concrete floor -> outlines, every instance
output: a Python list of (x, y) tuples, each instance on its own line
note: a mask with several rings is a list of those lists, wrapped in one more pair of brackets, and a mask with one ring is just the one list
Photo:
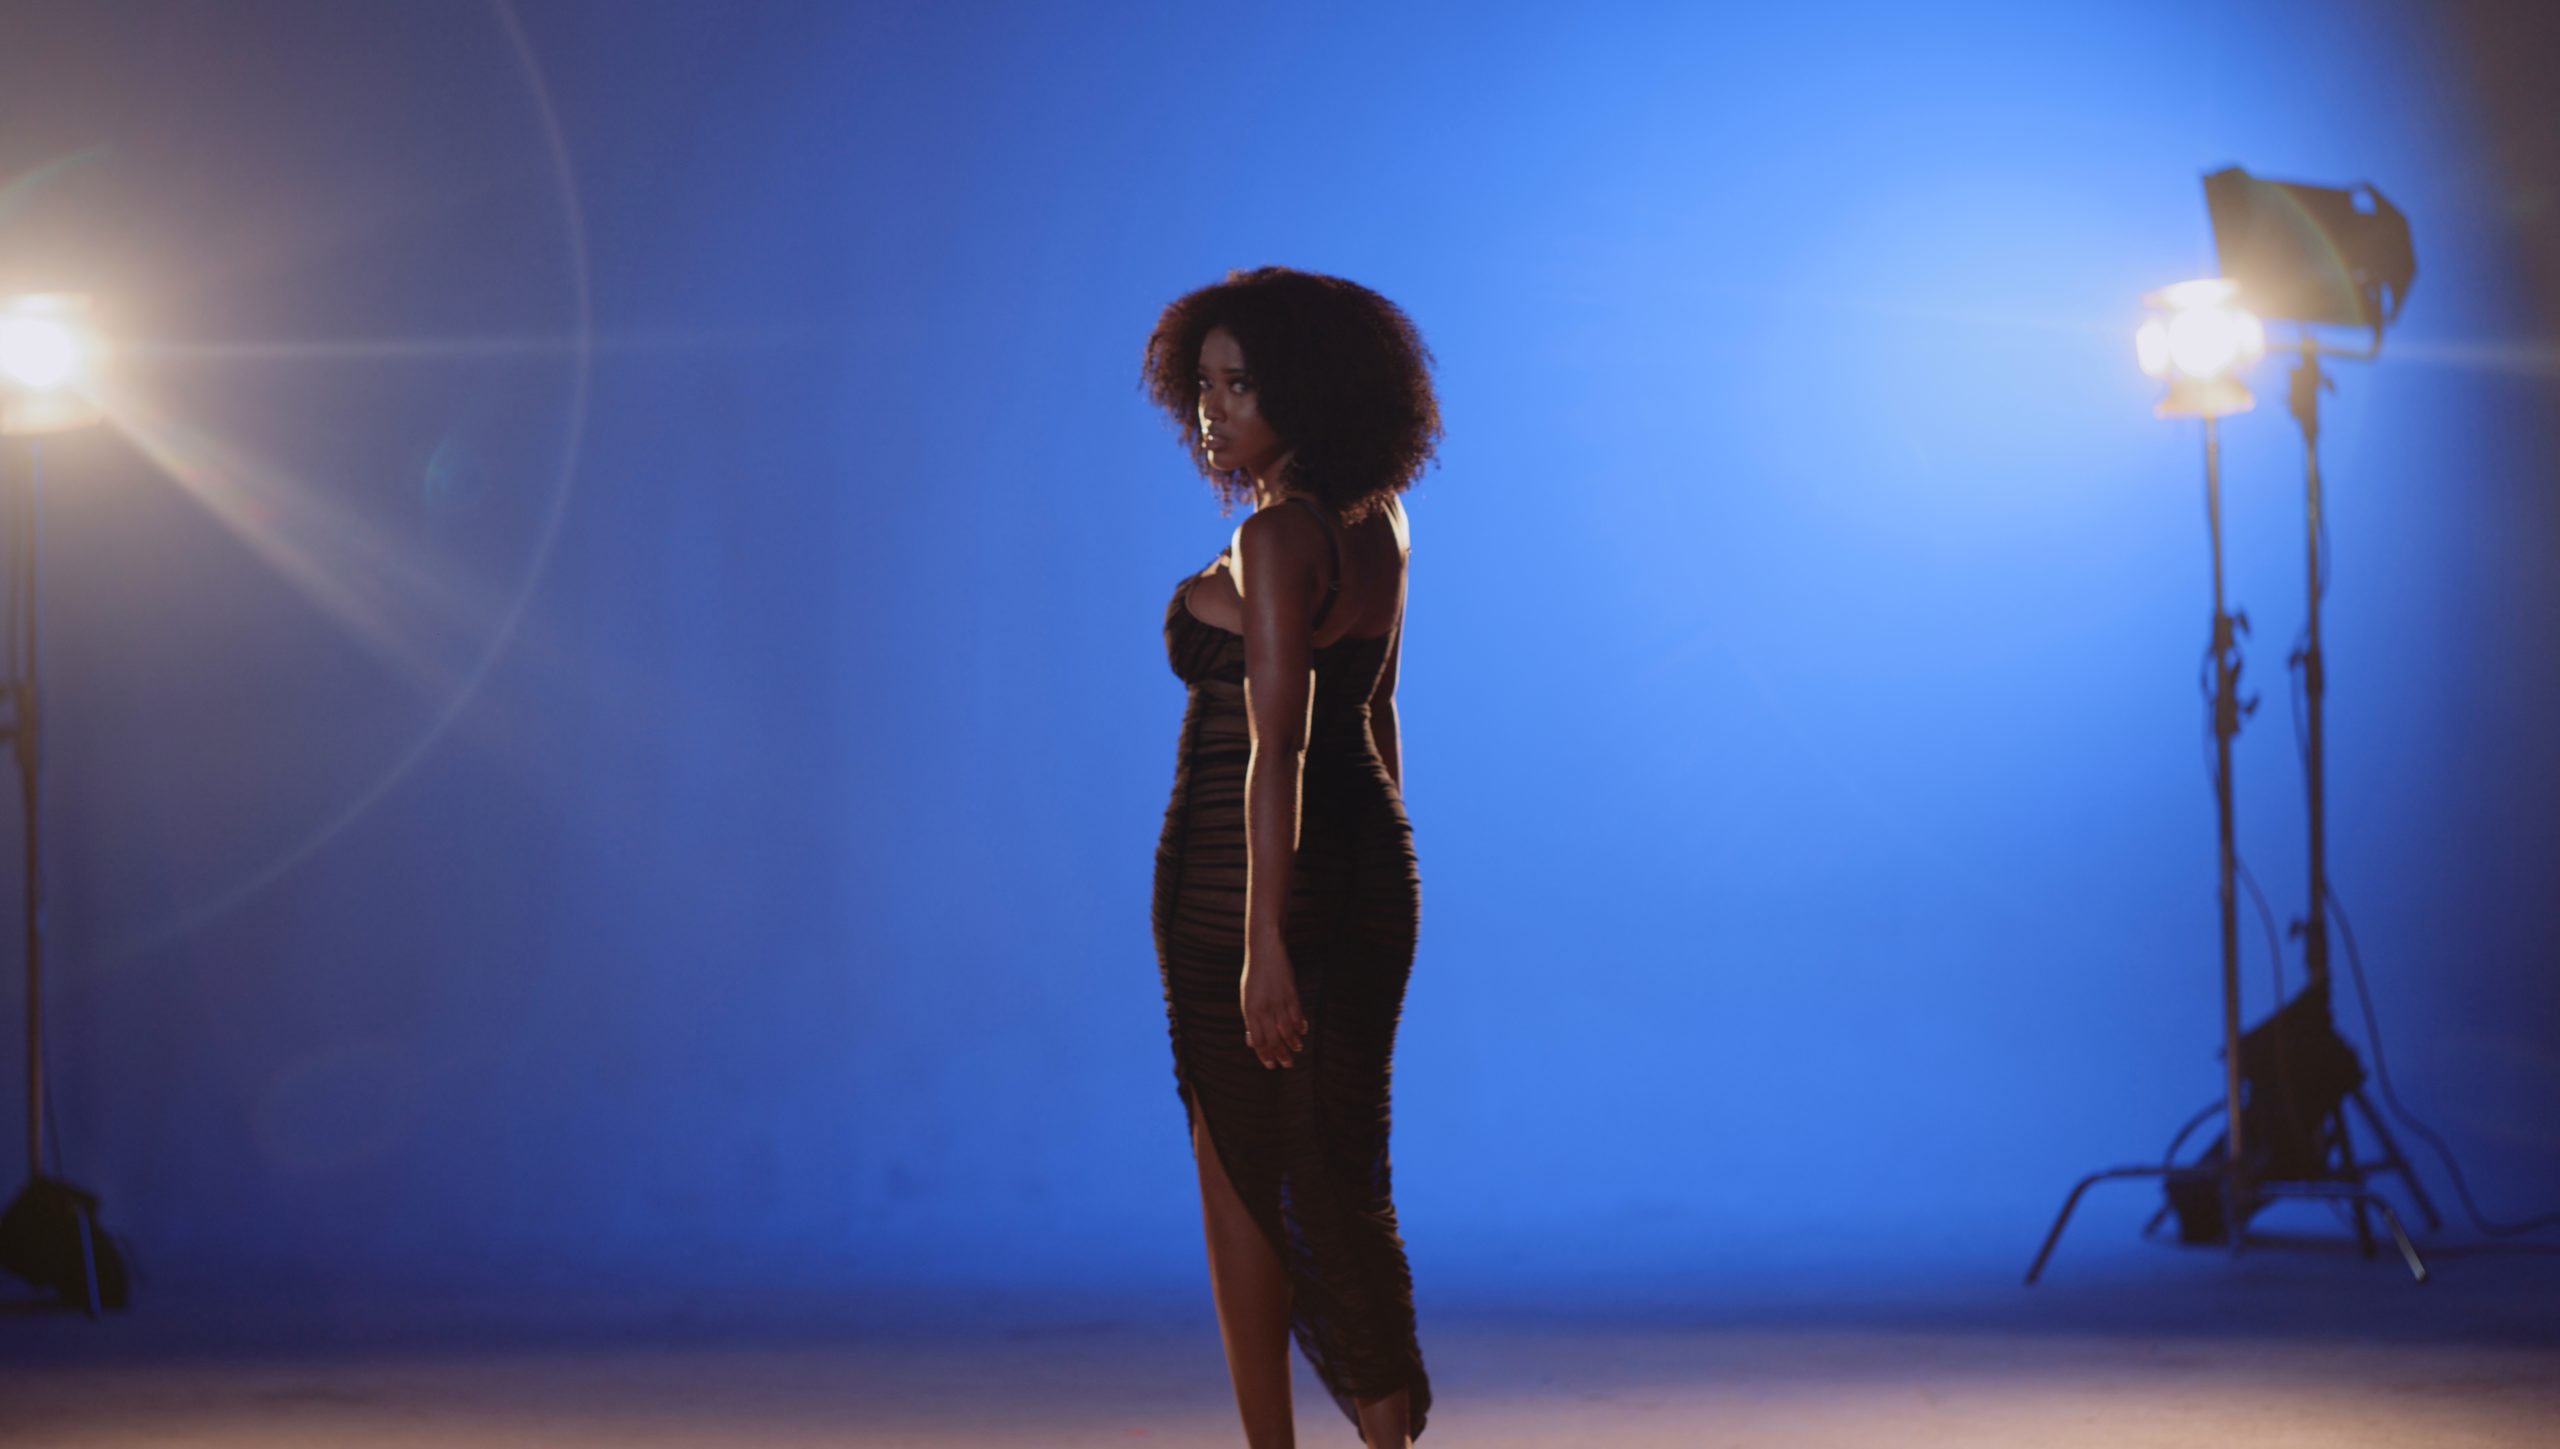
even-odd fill
[[(2418, 1286), (2390, 1255), (2367, 1263), (2337, 1239), (2272, 1237), (2236, 1259), (2216, 1249), (2070, 1241), (2037, 1288), (2019, 1284), (2024, 1260), (1891, 1277), (1843, 1267), (1663, 1274), (1633, 1284), (1602, 1279), (1423, 1296), (1420, 1321), (1438, 1403), (1423, 1446), (1815, 1446), (2485, 1446), (2560, 1446), (2560, 1255), (2550, 1249), (2432, 1247), (2433, 1282)], [(52, 1312), (0, 1312), (0, 1444), (92, 1449), (181, 1444), (207, 1449), (450, 1446), (1091, 1446), (1240, 1444), (1203, 1278), (1099, 1296), (1091, 1288), (877, 1287), (795, 1295), (598, 1293), (508, 1304), (349, 1296), (251, 1308), (166, 1293), (99, 1324)], [(1298, 1414), (1303, 1444), (1359, 1443), (1299, 1361)]]

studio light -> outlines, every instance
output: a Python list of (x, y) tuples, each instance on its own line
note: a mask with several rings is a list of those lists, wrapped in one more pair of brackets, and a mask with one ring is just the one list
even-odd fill
[(2225, 278), (2207, 278), (2178, 283), (2146, 295), (2142, 302), (2149, 315), (2136, 332), (2137, 361), (2146, 375), (2167, 380), (2170, 389), (2154, 410), (2159, 417), (2216, 417), (2249, 410), (2256, 400), (2235, 374), (2258, 361), (2265, 353), (2265, 332), (2257, 316), (2239, 304), (2239, 284)]
[(2417, 272), (2410, 229), (2405, 216), (2368, 182), (2349, 187), (2327, 187), (2255, 177), (2235, 165), (2202, 178), (2221, 270), (2243, 288), (2261, 317), (2319, 326), (2349, 327), (2372, 332), (2371, 354), (2378, 351), (2384, 329), (2396, 320)]
[(83, 427), (100, 420), (94, 389), (104, 365), (106, 348), (92, 320), (89, 298), (77, 294), (41, 293), (18, 296), (0, 304), (0, 434), (33, 435)]
[[(2081, 1179), (2067, 1198), (2025, 1278), (2035, 1284), (2081, 1197), (2101, 1180), (2157, 1178), (2168, 1199), (2145, 1231), (2175, 1212), (2182, 1242), (2223, 1242), (2238, 1253), (2250, 1218), (2274, 1200), (2313, 1200), (2352, 1209), (2359, 1245), (2368, 1258), (2376, 1251), (2367, 1211), (2378, 1214), (2416, 1282), (2429, 1273), (2390, 1203), (2371, 1187), (2386, 1173), (2401, 1176), (2431, 1230), (2441, 1222), (2390, 1133), (2361, 1090), (2364, 1070), (2331, 1023), (2327, 920), (2334, 896), (2327, 883), (2320, 609), (2328, 572), (2318, 446), (2320, 394), (2331, 388), (2321, 357), (2373, 358), (2406, 299), (2416, 268), (2407, 221), (2371, 184), (2337, 188), (2265, 180), (2229, 166), (2202, 178), (2223, 276), (2178, 283), (2143, 297), (2148, 316), (2135, 333), (2137, 359), (2144, 373), (2168, 383), (2156, 416), (2201, 419), (2212, 586), (2210, 724), (2217, 817), (2224, 1092), (2173, 1139), (2168, 1162), (2105, 1169)], [(2287, 406), (2302, 432), (2306, 454), (2306, 621), (2302, 642), (2287, 662), (2302, 677), (2302, 741), (2308, 810), (2310, 906), (2293, 931), (2304, 943), (2306, 989), (2254, 1030), (2242, 1031), (2232, 745), (2258, 701), (2242, 692), (2240, 651), (2249, 620), (2226, 602), (2218, 418), (2254, 408), (2254, 398), (2236, 376), (2268, 351), (2263, 318), (2294, 326)], [(2218, 1113), (2224, 1133), (2194, 1164), (2175, 1164), (2178, 1142)], [(2315, 326), (2370, 329), (2369, 345), (2350, 352), (2319, 341)], [(2359, 1108), (2383, 1155), (2368, 1161), (2348, 1132), (2347, 1106)]]

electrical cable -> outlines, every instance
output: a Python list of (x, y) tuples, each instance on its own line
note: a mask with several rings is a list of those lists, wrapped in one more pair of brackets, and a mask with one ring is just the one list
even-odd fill
[(2174, 1167), (2177, 1151), (2187, 1137), (2197, 1128), (2225, 1109), (2225, 1103), (2217, 1098), (2202, 1108), (2184, 1124), (2172, 1138), (2163, 1156), (2164, 1165)]
[[(2560, 1226), (2560, 1211), (2549, 1212), (2515, 1223), (2492, 1223), (2477, 1208), (2455, 1155), (2443, 1139), (2401, 1104), (2390, 1080), (2378, 1020), (2351, 924), (2332, 878), (2324, 882), (2326, 910), (2335, 917), (2346, 946), (2375, 1069), (2375, 1079), (2387, 1106), (2403, 1124), (2422, 1137), (2442, 1159), (2471, 1224), (2485, 1236), (2504, 1237)], [(2308, 681), (2308, 624), (2288, 661), (2288, 696), (2293, 716), (2294, 734), (2307, 789), (2310, 769), (2307, 711)], [(2313, 578), (2316, 599), (2326, 601), (2333, 575), (2328, 512), (2325, 506), (2319, 516), (2314, 543)]]
[(2235, 867), (2237, 875), (2253, 897), (2262, 921), (2271, 954), (2271, 975), (2276, 1005), (2280, 1008), (2285, 1000), (2285, 990), (2282, 983), (2282, 952), (2273, 914), (2265, 896), (2241, 857), (2235, 851)]
[(2485, 1218), (2474, 1203), (2458, 1161), (2442, 1139), (2401, 1105), (2393, 1088), (2385, 1060), (2375, 1012), (2351, 923), (2332, 883), (2328, 893), (2329, 907), (2336, 914), (2353, 973), (2375, 1063), (2377, 1085), (2393, 1114), (2430, 1144), (2444, 1162), (2473, 1226), (2487, 1236), (2509, 1236), (2560, 1226), (2560, 1212), (2545, 1213), (2518, 1223), (2494, 1223)]

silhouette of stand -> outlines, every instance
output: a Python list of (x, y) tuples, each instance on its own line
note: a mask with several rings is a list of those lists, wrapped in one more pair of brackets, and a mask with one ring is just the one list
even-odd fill
[[(2349, 1202), (2365, 1257), (2376, 1252), (2365, 1209), (2379, 1211), (2415, 1281), (2427, 1282), (2427, 1270), (2388, 1201), (2365, 1184), (2370, 1174), (2397, 1170), (2414, 1193), (2432, 1230), (2441, 1223), (2360, 1087), (2362, 1068), (2329, 1025), (2322, 834), (2317, 609), (2321, 590), (2319, 484), (2315, 447), (2310, 470), (2311, 613), (2308, 647), (2297, 656), (2312, 678), (2308, 775), (2313, 804), (2313, 912), (2296, 926), (2312, 953), (2311, 986), (2245, 1040), (2240, 1029), (2236, 881), (2231, 742), (2256, 701), (2240, 701), (2235, 645), (2248, 623), (2225, 609), (2217, 419), (2207, 414), (2205, 428), (2208, 523), (2212, 546), (2215, 775), (2218, 820), (2225, 1081), (2224, 1100), (2182, 1128), (2179, 1139), (2218, 1109), (2225, 1115), (2225, 1132), (2198, 1164), (2124, 1166), (2093, 1172), (2073, 1187), (2024, 1279), (2035, 1284), (2082, 1196), (2099, 1181), (2159, 1177), (2188, 1242), (2225, 1241), (2235, 1256), (2246, 1241), (2248, 1219), (2275, 1200), (2294, 1199)], [(2317, 349), (2307, 337), (2294, 378), (2294, 410), (2308, 443), (2316, 439)], [(2368, 1167), (2356, 1158), (2343, 1108), (2348, 1099), (2362, 1109), (2387, 1153), (2384, 1163)], [(2316, 1133), (2301, 1131), (2303, 1106), (2293, 1068), (2297, 1058), (2316, 1068)]]
[(93, 1318), (104, 1308), (127, 1306), (128, 1283), (122, 1255), (98, 1222), (98, 1196), (45, 1173), (46, 1102), (44, 1077), (38, 724), (36, 674), (36, 538), (40, 481), (32, 441), (22, 514), (16, 530), (13, 613), (20, 626), (11, 667), (0, 681), (0, 700), (10, 711), (0, 733), (14, 748), (22, 789), (27, 1050), (27, 1132), (29, 1179), (0, 1218), (0, 1267), (37, 1285), (54, 1289), (65, 1303), (84, 1305)]

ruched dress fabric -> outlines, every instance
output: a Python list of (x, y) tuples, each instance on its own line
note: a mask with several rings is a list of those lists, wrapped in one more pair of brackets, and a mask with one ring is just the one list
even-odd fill
[[(1312, 717), (1302, 774), (1299, 834), (1284, 929), (1307, 1031), (1291, 1067), (1265, 1068), (1245, 1039), (1240, 1000), (1248, 861), (1244, 810), (1250, 745), (1243, 637), (1203, 622), (1188, 609), (1186, 576), (1168, 604), (1164, 632), (1172, 670), (1189, 687), (1176, 774), (1156, 857), (1152, 920), (1169, 1020), (1177, 1091), (1188, 1115), (1195, 1103), (1230, 1183), (1279, 1255), (1294, 1287), (1291, 1334), (1334, 1401), (1357, 1430), (1357, 1403), (1408, 1388), (1408, 1434), (1421, 1436), (1432, 1397), (1416, 1334), (1410, 1270), (1391, 1199), (1390, 1060), (1418, 937), (1419, 877), (1409, 818), (1370, 730), (1369, 702), (1403, 618), (1402, 600), (1386, 635), (1343, 639), (1314, 651)], [(1304, 495), (1334, 541), (1334, 582), (1314, 621), (1318, 627), (1339, 593), (1341, 551), (1333, 520)]]

